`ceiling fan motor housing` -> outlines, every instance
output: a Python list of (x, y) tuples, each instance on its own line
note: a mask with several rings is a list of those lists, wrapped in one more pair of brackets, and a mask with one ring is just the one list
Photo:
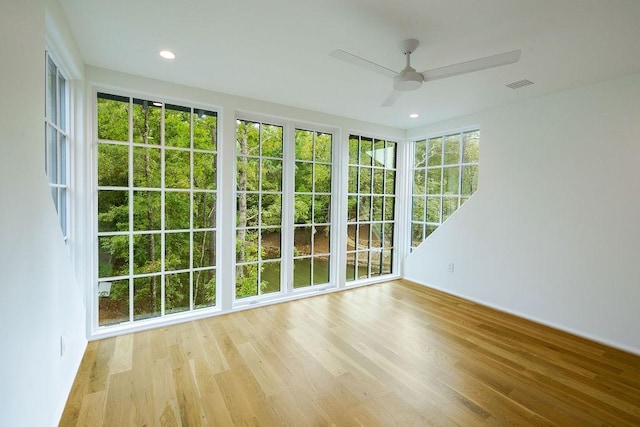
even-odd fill
[(417, 72), (414, 70), (407, 70), (396, 76), (393, 84), (394, 90), (401, 91), (410, 91), (418, 89), (422, 84), (424, 78), (422, 74)]

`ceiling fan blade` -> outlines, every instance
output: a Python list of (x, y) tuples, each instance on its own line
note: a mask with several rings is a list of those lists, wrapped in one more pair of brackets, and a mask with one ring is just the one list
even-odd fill
[(378, 73), (388, 77), (394, 77), (399, 73), (395, 71), (382, 66), (372, 62), (366, 59), (362, 58), (340, 49), (336, 49), (328, 54), (333, 57), (344, 61), (367, 69)]
[(402, 92), (394, 90), (392, 90), (379, 107), (388, 107), (392, 105), (398, 100), (402, 93)]
[(425, 81), (430, 81), (459, 75), (514, 63), (520, 60), (521, 50), (514, 50), (509, 52), (498, 54), (477, 59), (451, 65), (429, 70), (422, 72)]

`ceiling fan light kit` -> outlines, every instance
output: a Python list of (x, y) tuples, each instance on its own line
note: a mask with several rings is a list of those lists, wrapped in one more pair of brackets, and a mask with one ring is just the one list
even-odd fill
[(401, 72), (397, 72), (368, 60), (339, 49), (330, 53), (331, 56), (389, 77), (393, 77), (393, 89), (380, 106), (392, 106), (403, 92), (412, 91), (420, 88), (423, 82), (465, 74), (486, 69), (515, 63), (520, 59), (521, 49), (489, 56), (421, 72), (417, 72), (410, 64), (411, 55), (419, 45), (419, 41), (415, 39), (408, 39), (401, 42), (399, 46), (406, 58), (406, 66)]

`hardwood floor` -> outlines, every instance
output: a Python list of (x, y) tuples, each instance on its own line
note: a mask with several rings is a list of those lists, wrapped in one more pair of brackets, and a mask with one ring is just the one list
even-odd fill
[(256, 425), (316, 426), (531, 425), (587, 426), (592, 425), (640, 425), (640, 357), (614, 349), (404, 281), (395, 281), (211, 318), (89, 343), (61, 420), (61, 426)]

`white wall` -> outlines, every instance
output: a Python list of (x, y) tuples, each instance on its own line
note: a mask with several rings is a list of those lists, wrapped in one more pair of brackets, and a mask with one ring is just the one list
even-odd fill
[[(640, 78), (639, 74), (485, 112), (409, 132), (410, 138), (479, 123), (481, 131), (479, 191), (406, 260), (404, 274), (409, 279), (640, 354), (640, 178), (637, 172), (640, 168)], [(455, 263), (454, 273), (447, 273), (448, 263)]]
[[(44, 87), (45, 5), (43, 0), (4, 2), (0, 16), (0, 56), (2, 60), (2, 79), (0, 83), (0, 243), (0, 344), (0, 425), (15, 426), (44, 426), (57, 424), (86, 345), (84, 321), (84, 304), (73, 274), (68, 251), (63, 241), (44, 171)], [(60, 338), (64, 334), (66, 345), (64, 356), (60, 356)]]

